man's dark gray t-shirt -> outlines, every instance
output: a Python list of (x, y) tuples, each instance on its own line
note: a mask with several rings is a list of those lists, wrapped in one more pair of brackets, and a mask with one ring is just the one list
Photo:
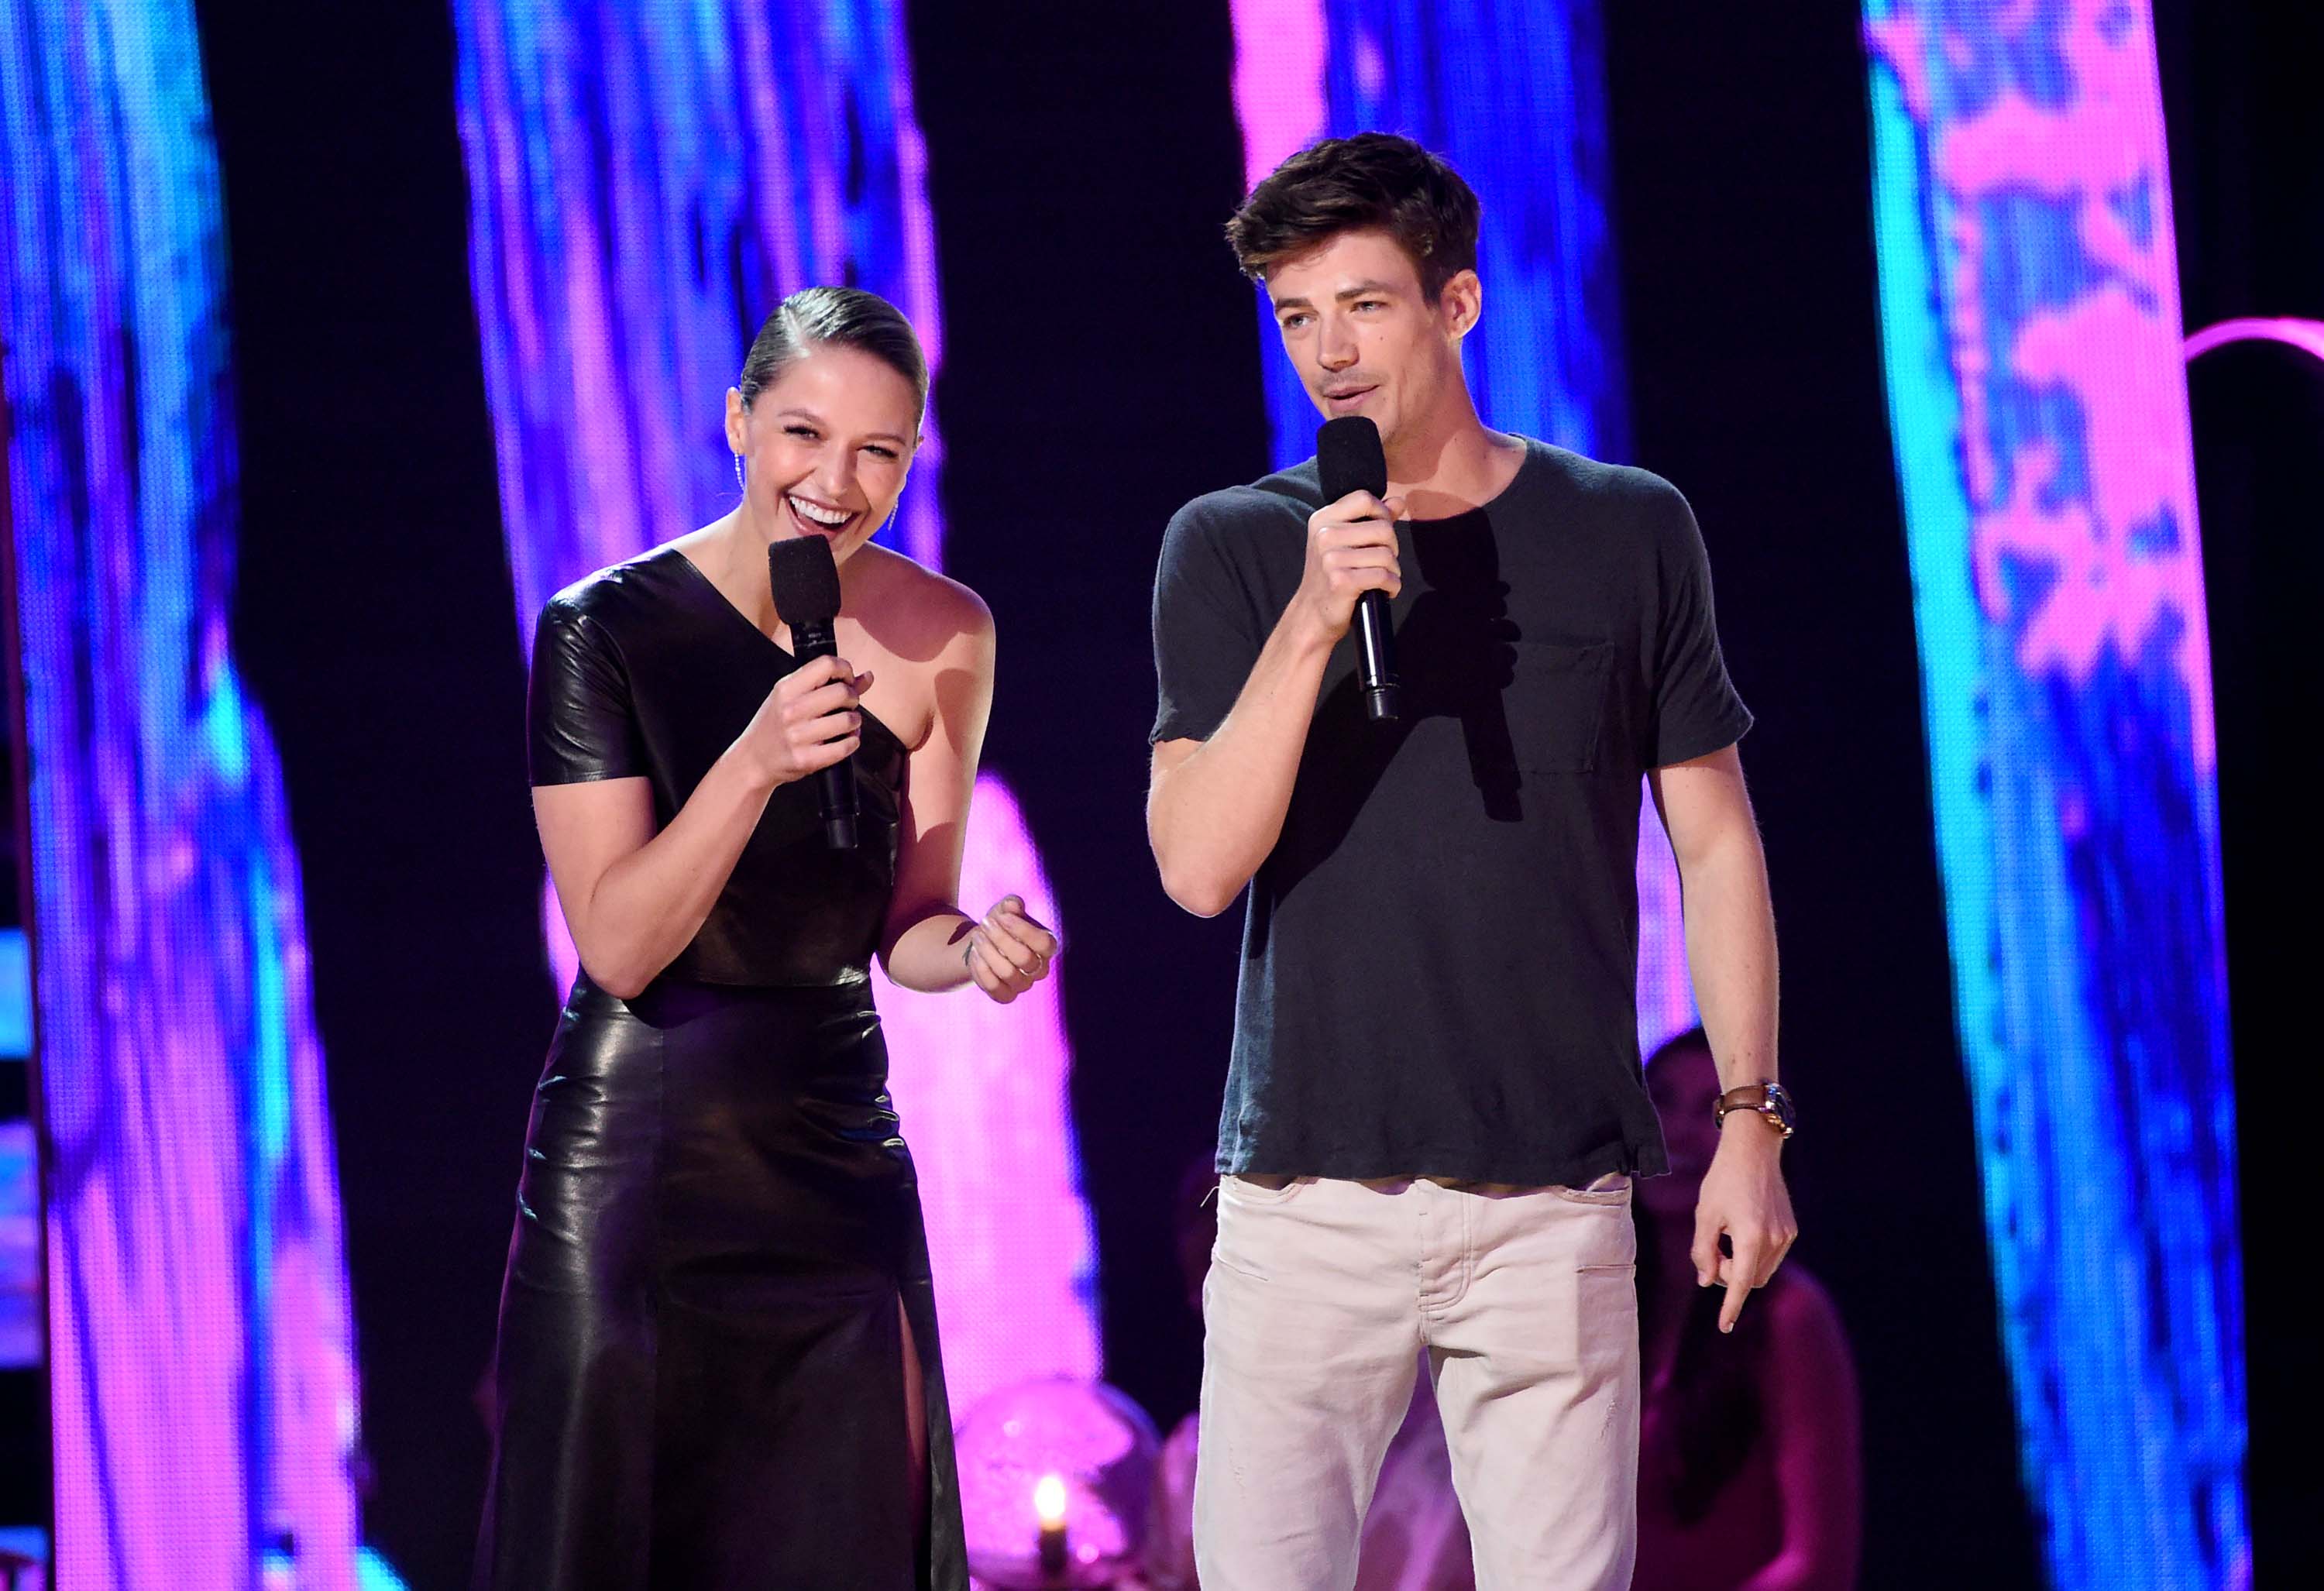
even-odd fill
[[(1637, 850), (1642, 774), (1734, 744), (1752, 722), (1729, 679), (1717, 639), (1707, 556), (1688, 504), (1660, 478), (1528, 440), (1526, 458), (1505, 492), (1459, 519), (1398, 525), (1404, 588), (1392, 607), (1405, 712), (1397, 725), (1371, 724), (1362, 710), (1351, 637), (1329, 662), (1281, 835), (1250, 887), (1232, 1054), (1217, 1154), (1222, 1172), (1373, 1178), (1411, 1175), (1578, 1187), (1612, 1172), (1655, 1175), (1666, 1168), (1660, 1131), (1643, 1084), (1636, 1034)], [(1194, 500), (1173, 519), (1162, 548), (1153, 612), (1160, 702), (1152, 740), (1208, 739), (1227, 716), (1302, 575), (1308, 517), (1323, 501), (1314, 459), (1288, 471)]]

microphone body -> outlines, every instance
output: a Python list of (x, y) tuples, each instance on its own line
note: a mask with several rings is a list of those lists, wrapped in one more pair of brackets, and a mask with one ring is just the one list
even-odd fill
[[(816, 772), (818, 806), (828, 849), (854, 850), (858, 845), (857, 823), (859, 809), (855, 772), (851, 756)], [(837, 656), (835, 630), (832, 623), (790, 621), (796, 658), (802, 666), (817, 658)]]
[[(1387, 464), (1377, 424), (1366, 416), (1345, 416), (1327, 421), (1318, 431), (1317, 454), (1321, 490), (1327, 504), (1359, 490), (1384, 497), (1388, 485)], [(1367, 591), (1358, 598), (1353, 620), (1359, 640), (1360, 673), (1367, 715), (1374, 722), (1394, 722), (1400, 717), (1401, 685), (1397, 667), (1389, 603), (1385, 592)]]
[[(837, 655), (835, 621), (843, 601), (835, 563), (828, 543), (819, 538), (807, 537), (777, 541), (769, 547), (770, 579), (777, 612), (792, 630), (793, 655), (800, 665)], [(818, 806), (827, 846), (833, 850), (856, 850), (858, 804), (854, 768), (850, 757), (817, 771)]]
[(1388, 599), (1383, 592), (1369, 590), (1359, 598), (1355, 614), (1359, 641), (1361, 676), (1367, 715), (1374, 722), (1395, 722), (1400, 717), (1400, 682), (1395, 660), (1393, 630)]

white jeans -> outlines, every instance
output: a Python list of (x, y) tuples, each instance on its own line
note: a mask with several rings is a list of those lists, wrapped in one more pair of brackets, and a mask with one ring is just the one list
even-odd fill
[(1354, 1583), (1361, 1524), (1388, 1441), (1407, 1407), (1420, 1348), (1426, 1347), (1459, 1494), (1472, 1540), (1479, 1591), (1625, 1591), (1635, 1558), (1639, 1396), (1634, 1241), (1628, 1182), (1600, 1190), (1488, 1188), (1415, 1179), (1362, 1182), (1300, 1177), (1281, 1186), (1231, 1176), (1220, 1182), (1218, 1237), (1204, 1293), (1206, 1338), (1194, 1500), (1195, 1553), (1203, 1591), (1343, 1591)]

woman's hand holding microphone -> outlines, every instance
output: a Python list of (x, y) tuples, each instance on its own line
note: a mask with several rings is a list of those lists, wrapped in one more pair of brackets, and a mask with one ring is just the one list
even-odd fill
[(770, 787), (801, 780), (853, 755), (860, 748), (862, 728), (861, 698), (872, 683), (872, 675), (855, 676), (845, 660), (829, 657), (812, 659), (785, 675), (767, 695), (740, 740), (751, 751), (753, 766)]

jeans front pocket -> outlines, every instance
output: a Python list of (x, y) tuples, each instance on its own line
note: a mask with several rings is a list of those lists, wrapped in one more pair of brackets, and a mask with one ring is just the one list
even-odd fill
[(1617, 1185), (1602, 1186), (1595, 1184), (1584, 1189), (1554, 1184), (1547, 1189), (1554, 1196), (1571, 1203), (1597, 1206), (1627, 1207), (1632, 1200), (1632, 1180), (1624, 1176)]
[(1211, 1255), (1213, 1262), (1250, 1279), (1265, 1282), (1270, 1279), (1274, 1269), (1268, 1258), (1282, 1243), (1293, 1241), (1270, 1218), (1314, 1178), (1258, 1179), (1228, 1173), (1220, 1178), (1217, 1234)]
[(1261, 1173), (1242, 1174), (1224, 1173), (1220, 1179), (1220, 1198), (1222, 1204), (1231, 1198), (1243, 1203), (1259, 1205), (1283, 1203), (1295, 1196), (1302, 1187), (1313, 1182), (1314, 1178)]

